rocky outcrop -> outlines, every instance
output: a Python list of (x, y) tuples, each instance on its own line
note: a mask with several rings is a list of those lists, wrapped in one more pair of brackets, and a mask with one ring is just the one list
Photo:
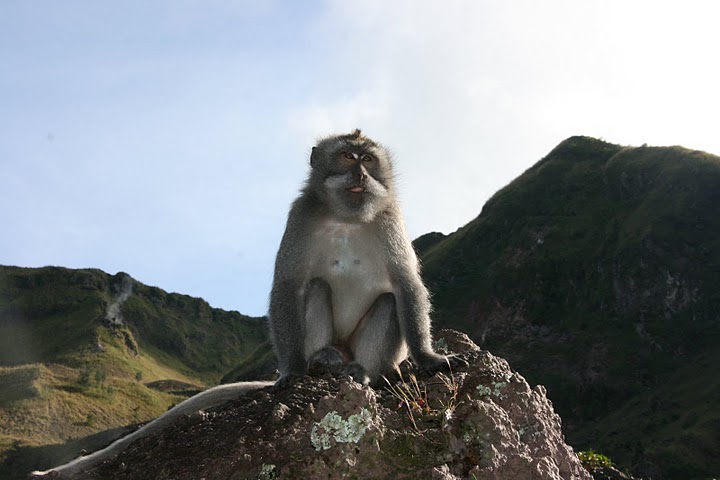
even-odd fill
[(361, 386), (349, 379), (307, 378), (287, 389), (277, 390), (271, 388), (259, 390), (215, 408), (183, 417), (159, 434), (137, 440), (118, 456), (82, 474), (81, 478), (112, 479), (152, 478), (156, 479), (333, 478), (544, 479), (591, 479), (570, 447), (564, 443), (560, 418), (555, 413), (542, 385), (531, 388), (521, 375), (511, 369), (506, 361), (479, 349), (465, 336), (456, 332), (443, 331), (437, 348), (467, 352), (469, 365), (444, 374), (416, 379), (409, 366), (404, 364), (402, 378), (381, 389)]

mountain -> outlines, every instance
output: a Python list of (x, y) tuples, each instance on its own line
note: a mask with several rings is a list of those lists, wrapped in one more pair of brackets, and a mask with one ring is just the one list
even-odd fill
[(458, 329), (468, 333), (480, 346), (506, 359), (533, 384), (543, 384), (563, 420), (568, 443), (581, 450), (592, 447), (639, 474), (659, 478), (710, 478), (720, 471), (720, 378), (717, 374), (720, 350), (720, 157), (679, 147), (624, 147), (585, 137), (570, 137), (488, 201), (477, 218), (451, 235), (430, 234), (415, 241), (424, 265), (424, 277), (433, 294), (436, 326)]
[(138, 353), (138, 348), (179, 371), (213, 382), (235, 366), (267, 338), (262, 328), (264, 320), (210, 307), (204, 300), (174, 293), (168, 293), (158, 288), (144, 285), (122, 272), (112, 276), (95, 269), (73, 270), (56, 267), (33, 269), (0, 266), (0, 365), (8, 366), (38, 362), (68, 361), (79, 352), (96, 349), (106, 335), (124, 338), (128, 351)]
[[(716, 369), (720, 361), (720, 240), (720, 157), (679, 147), (623, 147), (587, 137), (571, 137), (488, 201), (479, 216), (453, 234), (430, 233), (413, 242), (424, 264), (424, 277), (433, 294), (435, 328), (449, 327), (466, 332), (483, 348), (504, 359), (532, 385), (544, 385), (557, 413), (562, 417), (566, 441), (577, 450), (595, 449), (641, 477), (655, 480), (714, 478), (720, 471), (720, 382)], [(57, 459), (77, 449), (59, 446), (66, 440), (155, 417), (188, 394), (209, 384), (254, 378), (272, 371), (273, 357), (263, 320), (211, 308), (202, 300), (147, 287), (123, 273), (110, 276), (98, 270), (0, 268), (0, 463), (0, 478), (59, 463)], [(97, 446), (102, 439), (88, 436), (71, 444)], [(105, 441), (120, 432), (98, 435)]]
[(210, 307), (204, 300), (165, 291), (142, 284), (124, 273), (112, 275), (93, 269), (73, 270), (59, 267), (27, 268), (0, 266), (0, 464), (0, 478), (8, 478), (18, 472), (40, 467), (34, 461), (39, 455), (48, 466), (56, 462), (51, 446), (100, 431), (149, 420), (161, 414), (170, 406), (210, 385), (217, 384), (222, 377), (251, 357), (268, 342), (264, 319), (251, 317)]

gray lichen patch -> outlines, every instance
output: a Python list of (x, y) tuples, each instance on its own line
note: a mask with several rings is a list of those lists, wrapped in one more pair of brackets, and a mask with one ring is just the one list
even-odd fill
[(502, 391), (508, 384), (505, 382), (492, 382), (490, 386), (483, 385), (481, 384), (476, 387), (476, 390), (481, 397), (492, 396), (499, 398), (503, 398)]
[(278, 478), (278, 474), (276, 465), (272, 464), (263, 464), (260, 472), (256, 480), (272, 480)]
[(350, 415), (346, 421), (335, 411), (329, 412), (322, 420), (314, 423), (311, 432), (310, 439), (314, 448), (318, 451), (330, 449), (332, 445), (330, 441), (332, 438), (338, 443), (358, 443), (373, 422), (371, 412), (363, 407), (360, 412), (361, 413)]
[(450, 352), (450, 350), (446, 340), (441, 338), (442, 339), (438, 339), (433, 342), (433, 349), (438, 352), (445, 354), (451, 353)]

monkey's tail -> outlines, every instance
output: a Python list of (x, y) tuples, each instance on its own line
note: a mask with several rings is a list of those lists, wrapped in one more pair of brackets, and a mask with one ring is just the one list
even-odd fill
[(256, 381), (252, 382), (241, 382), (217, 386), (200, 393), (180, 403), (143, 427), (128, 435), (117, 440), (105, 448), (89, 455), (77, 458), (66, 464), (44, 471), (35, 471), (31, 473), (31, 478), (39, 478), (55, 472), (61, 476), (71, 478), (76, 474), (115, 456), (128, 445), (135, 440), (160, 431), (167, 427), (176, 419), (182, 415), (191, 413), (218, 405), (253, 390), (271, 386), (275, 382), (267, 381)]

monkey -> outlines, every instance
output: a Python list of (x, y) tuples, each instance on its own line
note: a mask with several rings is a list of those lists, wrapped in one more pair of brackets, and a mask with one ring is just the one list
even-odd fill
[(310, 153), (310, 173), (298, 197), (291, 206), (285, 231), (277, 254), (269, 306), (269, 328), (280, 374), (278, 385), (288, 385), (309, 372), (351, 376), (359, 383), (377, 385), (382, 377), (391, 374), (408, 355), (419, 369), (433, 372), (461, 359), (436, 353), (432, 348), (429, 292), (421, 279), (419, 262), (406, 230), (396, 193), (393, 161), (387, 148), (369, 138), (358, 129), (350, 133), (330, 136), (320, 140)]
[[(392, 158), (388, 150), (356, 129), (351, 133), (324, 137), (311, 149), (310, 173), (299, 196), (292, 204), (276, 258), (268, 312), (268, 326), (281, 377), (273, 384), (278, 388), (285, 388), (309, 373), (351, 377), (359, 383), (377, 385), (383, 377), (391, 375), (408, 355), (420, 370), (432, 372), (464, 361), (460, 356), (438, 354), (432, 349), (429, 293), (420, 276), (420, 265), (406, 230), (397, 198)], [(136, 439), (161, 431), (181, 415), (212, 407), (253, 390), (271, 386), (274, 382), (240, 382), (215, 387), (186, 400), (140, 429), (116, 441), (104, 449), (50, 470), (32, 472), (33, 477), (42, 477), (52, 472), (70, 477), (115, 456)]]

